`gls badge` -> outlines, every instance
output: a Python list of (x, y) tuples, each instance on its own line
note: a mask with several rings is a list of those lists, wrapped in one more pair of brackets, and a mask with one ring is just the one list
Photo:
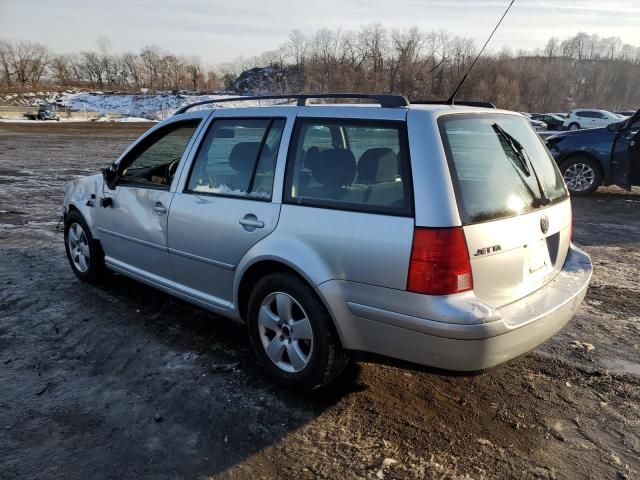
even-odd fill
[(476, 254), (475, 252), (474, 256), (478, 256), (485, 255), (491, 253), (495, 253), (501, 251), (502, 249), (500, 245), (496, 245), (492, 246), (479, 249), (477, 249)]

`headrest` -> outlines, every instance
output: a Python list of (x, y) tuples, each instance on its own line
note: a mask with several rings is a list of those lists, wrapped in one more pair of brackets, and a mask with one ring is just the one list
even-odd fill
[(389, 148), (372, 148), (365, 151), (360, 158), (357, 166), (358, 170), (358, 174), (357, 183), (364, 184), (373, 184), (394, 181), (399, 173), (398, 164), (398, 160), (395, 153)]
[(334, 148), (319, 152), (317, 160), (313, 162), (312, 173), (313, 179), (324, 186), (329, 187), (338, 187), (347, 186), (352, 184), (356, 173), (356, 164), (354, 155), (350, 150), (342, 149), (332, 149)]
[(332, 149), (332, 147), (324, 146), (321, 147), (317, 146), (312, 146), (305, 152), (304, 163), (304, 167), (309, 168), (307, 169), (313, 170), (315, 162), (318, 160), (320, 152)]
[[(260, 149), (261, 142), (243, 142), (235, 145), (232, 149), (229, 156), (229, 163), (232, 169), (240, 173), (251, 173), (259, 151)], [(270, 148), (265, 144), (262, 154), (270, 154)]]

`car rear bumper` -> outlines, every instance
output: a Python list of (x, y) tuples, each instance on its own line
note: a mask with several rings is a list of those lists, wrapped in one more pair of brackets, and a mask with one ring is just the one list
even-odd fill
[[(533, 349), (559, 331), (571, 318), (584, 298), (592, 273), (591, 261), (586, 253), (572, 245), (562, 270), (554, 280), (541, 289), (518, 301), (498, 309), (492, 309), (473, 296), (430, 297), (340, 281), (330, 281), (320, 285), (320, 290), (331, 308), (344, 348), (370, 352), (433, 367), (458, 371), (475, 371), (489, 368), (519, 356)], [(379, 300), (376, 306), (364, 301), (372, 295)], [(428, 312), (432, 318), (423, 318), (418, 311)]]

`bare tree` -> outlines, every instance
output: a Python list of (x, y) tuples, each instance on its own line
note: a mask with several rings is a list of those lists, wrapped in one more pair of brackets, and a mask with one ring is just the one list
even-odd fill
[(552, 58), (558, 55), (559, 45), (559, 39), (556, 37), (551, 37), (548, 41), (544, 49), (544, 55), (549, 58)]
[(125, 53), (122, 57), (123, 68), (126, 76), (131, 81), (132, 85), (138, 89), (142, 87), (143, 83), (141, 76), (140, 65), (140, 59), (136, 54), (132, 53)]
[(12, 77), (13, 77), (11, 68), (12, 58), (12, 48), (10, 43), (6, 41), (0, 41), (0, 68), (2, 68), (3, 81), (8, 87), (12, 87)]
[(284, 46), (287, 53), (294, 63), (296, 67), (303, 68), (308, 49), (308, 43), (306, 37), (298, 30), (292, 30), (288, 40)]
[(145, 78), (145, 83), (149, 89), (157, 88), (162, 61), (162, 54), (160, 50), (157, 46), (150, 46), (143, 49), (140, 55), (142, 65)]
[(8, 61), (9, 67), (17, 82), (24, 86), (29, 82), (38, 83), (42, 77), (49, 61), (49, 53), (45, 46), (35, 43), (27, 41), (19, 41), (7, 44)]

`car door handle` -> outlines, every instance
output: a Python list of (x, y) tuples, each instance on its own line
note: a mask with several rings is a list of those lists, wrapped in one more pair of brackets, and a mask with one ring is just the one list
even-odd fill
[(245, 227), (256, 228), (263, 228), (266, 224), (262, 221), (258, 220), (256, 216), (252, 214), (249, 214), (239, 220), (239, 223)]
[(157, 215), (163, 215), (167, 213), (167, 209), (162, 205), (160, 204), (156, 204), (153, 208), (153, 212)]

